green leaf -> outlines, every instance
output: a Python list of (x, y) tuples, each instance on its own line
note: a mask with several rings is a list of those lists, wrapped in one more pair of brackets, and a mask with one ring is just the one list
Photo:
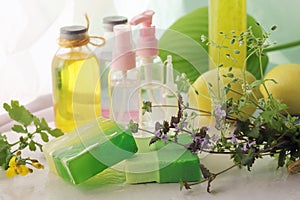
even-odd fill
[[(257, 56), (258, 55), (252, 55), (247, 61), (247, 70), (253, 74), (256, 78), (257, 80), (262, 79), (259, 66), (259, 60)], [(264, 55), (262, 55), (262, 64), (263, 72), (265, 72), (267, 65), (269, 61), (269, 60), (268, 56)]]
[(49, 127), (47, 122), (43, 117), (41, 120), (40, 127), (42, 130), (46, 130), (50, 128)]
[(29, 148), (31, 151), (35, 151), (36, 150), (36, 146), (34, 141), (31, 140), (29, 143)]
[(11, 100), (11, 105), (4, 103), (3, 107), (8, 113), (11, 119), (12, 119), (22, 124), (26, 127), (31, 124), (33, 120), (33, 116), (24, 106), (20, 106), (18, 101)]
[(241, 164), (245, 166), (247, 166), (247, 167), (250, 172), (250, 169), (252, 166), (255, 160), (254, 156), (254, 152), (253, 148), (250, 148), (248, 153), (246, 154), (244, 154), (244, 156), (242, 160), (241, 159)]
[(28, 132), (23, 126), (19, 125), (17, 125), (15, 124), (11, 129), (16, 132), (19, 133), (27, 133)]
[(152, 102), (148, 101), (143, 101), (142, 110), (142, 114), (143, 116), (146, 112), (150, 112), (151, 114), (152, 110)]
[(3, 168), (6, 163), (6, 159), (10, 152), (10, 146), (7, 141), (5, 136), (0, 135), (0, 166), (3, 166)]
[(182, 179), (181, 178), (179, 182), (180, 186), (180, 190), (181, 192), (184, 186), (184, 183)]
[(247, 135), (248, 137), (257, 138), (259, 137), (259, 128), (257, 127), (252, 128), (251, 130)]
[(128, 129), (133, 133), (137, 133), (138, 131), (139, 126), (138, 123), (136, 123), (132, 120), (131, 119), (128, 125)]
[[(208, 37), (208, 7), (202, 7), (195, 10), (187, 14), (180, 18), (172, 25), (166, 30), (162, 36), (159, 41), (160, 56), (164, 61), (167, 57), (167, 55), (172, 55), (173, 59), (173, 65), (175, 73), (176, 74), (186, 73), (188, 80), (189, 78), (192, 84), (198, 77), (209, 69), (208, 64), (208, 55), (207, 57), (208, 48), (207, 44), (202, 42), (200, 38), (202, 34), (203, 35)], [(247, 68), (256, 78), (260, 79), (259, 61), (257, 56), (253, 54), (247, 61)], [(262, 28), (256, 25), (256, 20), (248, 14), (247, 16), (247, 27), (251, 26), (255, 36), (262, 36)], [(263, 55), (262, 62), (263, 71), (265, 71), (268, 61), (268, 57)]]
[(286, 152), (284, 149), (280, 151), (278, 158), (278, 167), (283, 167), (285, 163), (286, 156)]
[(49, 141), (49, 137), (48, 137), (47, 133), (44, 132), (40, 132), (41, 137), (44, 142), (48, 142)]
[(50, 135), (52, 135), (54, 137), (58, 137), (64, 135), (64, 134), (60, 129), (56, 128), (48, 131)]
[(42, 153), (43, 151), (43, 147), (42, 149), (43, 145), (42, 144), (36, 143), (36, 147), (37, 145)]

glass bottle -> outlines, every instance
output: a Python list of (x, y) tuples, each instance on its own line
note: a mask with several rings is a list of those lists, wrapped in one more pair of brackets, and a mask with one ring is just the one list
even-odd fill
[[(216, 68), (217, 66), (221, 64), (225, 67), (243, 68), (246, 55), (246, 44), (240, 45), (238, 39), (231, 45), (232, 39), (223, 39), (226, 33), (230, 38), (234, 35), (239, 36), (241, 33), (246, 31), (246, 0), (209, 0), (209, 40), (212, 41), (218, 45), (227, 46), (227, 49), (223, 48), (217, 48), (212, 45), (209, 45), (209, 54), (211, 59), (210, 65), (210, 69)], [(238, 55), (232, 52), (236, 50), (240, 51)]]
[(138, 121), (139, 116), (140, 100), (140, 91), (139, 87), (140, 81), (140, 77), (139, 72), (136, 68), (136, 64), (135, 53), (133, 49), (131, 31), (130, 25), (114, 25), (115, 39), (115, 47), (113, 53), (113, 59), (109, 76), (108, 84), (109, 86), (110, 110), (110, 118), (118, 123), (126, 126), (130, 120)]
[(100, 68), (96, 57), (89, 47), (88, 45), (89, 39), (87, 32), (87, 28), (83, 26), (67, 26), (60, 29), (59, 47), (53, 59), (52, 66), (53, 91), (54, 114), (56, 127), (61, 129), (64, 132), (69, 132), (73, 130), (78, 126), (98, 117), (101, 115), (100, 92)]

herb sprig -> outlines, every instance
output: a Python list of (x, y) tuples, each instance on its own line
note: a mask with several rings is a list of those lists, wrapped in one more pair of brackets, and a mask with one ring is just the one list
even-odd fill
[(9, 142), (6, 135), (0, 133), (0, 165), (6, 172), (7, 177), (12, 177), (16, 175), (21, 175), (23, 176), (29, 173), (33, 172), (32, 167), (39, 169), (45, 168), (37, 159), (22, 156), (22, 150), (28, 149), (31, 151), (36, 151), (38, 148), (41, 152), (43, 144), (38, 141), (38, 137), (44, 142), (49, 142), (49, 136), (58, 137), (64, 134), (60, 129), (50, 127), (44, 118), (40, 119), (32, 114), (23, 106), (17, 101), (12, 100), (10, 104), (4, 103), (3, 107), (8, 113), (11, 119), (18, 123), (12, 126), (11, 130), (19, 135), (18, 140), (12, 143)]
[[(246, 77), (246, 66), (244, 66), (243, 77), (236, 77), (231, 67), (226, 68), (227, 73), (218, 75), (231, 79), (226, 85), (217, 85), (219, 93), (214, 95), (211, 82), (208, 84), (213, 104), (213, 111), (200, 110), (190, 107), (188, 103), (184, 103), (180, 94), (178, 94), (178, 113), (170, 119), (165, 121), (161, 125), (158, 121), (154, 131), (149, 131), (139, 128), (137, 123), (131, 121), (129, 125), (133, 132), (141, 131), (146, 131), (155, 135), (150, 142), (151, 144), (159, 140), (176, 143), (185, 147), (193, 153), (199, 153), (204, 152), (212, 154), (230, 154), (233, 161), (233, 165), (217, 173), (213, 173), (201, 164), (200, 169), (204, 178), (198, 182), (194, 183), (189, 183), (185, 181), (181, 181), (180, 188), (191, 189), (191, 186), (201, 183), (208, 182), (207, 191), (210, 192), (211, 183), (218, 176), (235, 167), (245, 167), (250, 171), (256, 160), (266, 156), (276, 157), (278, 160), (278, 167), (287, 166), (289, 173), (293, 174), (300, 171), (300, 117), (290, 115), (287, 110), (287, 105), (274, 98), (265, 85), (265, 81), (271, 81), (276, 82), (276, 80), (264, 80), (261, 59), (265, 50), (276, 43), (269, 41), (270, 32), (264, 31), (261, 37), (254, 35), (251, 28), (237, 36), (233, 30), (230, 34), (220, 33), (224, 36), (224, 40), (230, 40), (232, 44), (238, 42), (242, 45), (247, 45), (249, 54), (245, 61), (245, 65), (248, 58), (254, 55), (258, 56), (262, 79), (247, 84)], [(216, 128), (219, 132), (219, 135), (211, 135), (209, 128), (204, 126), (194, 127), (193, 120), (197, 120), (200, 115), (209, 115), (215, 120)], [(193, 141), (188, 144), (179, 144), (177, 138), (179, 133), (189, 133)], [(233, 92), (241, 97), (236, 102), (231, 98), (224, 100), (221, 95), (220, 91), (224, 91), (225, 95), (229, 92)], [(255, 115), (248, 116), (242, 111), (245, 106), (255, 107), (257, 111)], [(151, 112), (153, 107), (159, 107), (160, 105), (153, 105), (151, 102), (144, 102), (143, 107), (143, 112)], [(258, 97), (254, 91), (262, 86), (268, 95), (267, 98)], [(201, 36), (201, 40), (209, 45), (213, 45), (217, 48), (227, 48), (209, 41), (207, 42), (206, 37)], [(234, 90), (231, 86), (234, 82), (242, 85), (242, 92)], [(240, 53), (233, 50), (232, 54), (227, 55), (234, 61), (234, 56)], [(222, 63), (217, 63), (218, 69), (224, 68)], [(176, 134), (172, 136), (170, 129), (174, 129)], [(277, 26), (272, 26), (269, 31), (274, 31)], [(178, 80), (182, 82), (182, 75)], [(175, 105), (161, 105), (162, 106), (162, 107)], [(192, 89), (198, 94), (196, 88)]]

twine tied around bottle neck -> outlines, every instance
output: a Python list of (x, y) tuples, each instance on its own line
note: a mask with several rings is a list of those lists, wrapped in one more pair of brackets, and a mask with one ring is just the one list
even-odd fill
[[(86, 22), (87, 20), (87, 25), (86, 27), (87, 29), (85, 34), (84, 37), (83, 37), (79, 39), (65, 39), (60, 37), (58, 40), (58, 44), (62, 47), (68, 48), (79, 47), (88, 44), (90, 44), (97, 47), (103, 46), (105, 43), (105, 38), (104, 38), (100, 36), (90, 36), (88, 35), (89, 25), (90, 24), (89, 19), (87, 15), (88, 14), (85, 14)], [(99, 43), (95, 43), (91, 41), (91, 38), (100, 40), (103, 42)]]

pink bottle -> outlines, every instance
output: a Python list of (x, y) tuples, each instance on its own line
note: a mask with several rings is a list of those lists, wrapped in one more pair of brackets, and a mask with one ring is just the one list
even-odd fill
[(123, 125), (127, 125), (131, 119), (135, 121), (138, 121), (140, 105), (140, 91), (139, 87), (140, 83), (140, 77), (139, 72), (136, 68), (136, 64), (135, 53), (133, 49), (131, 31), (130, 25), (114, 25), (115, 43), (113, 52), (112, 56), (113, 58), (110, 72), (109, 73), (108, 87), (109, 91), (110, 107), (110, 118), (118, 123)]

